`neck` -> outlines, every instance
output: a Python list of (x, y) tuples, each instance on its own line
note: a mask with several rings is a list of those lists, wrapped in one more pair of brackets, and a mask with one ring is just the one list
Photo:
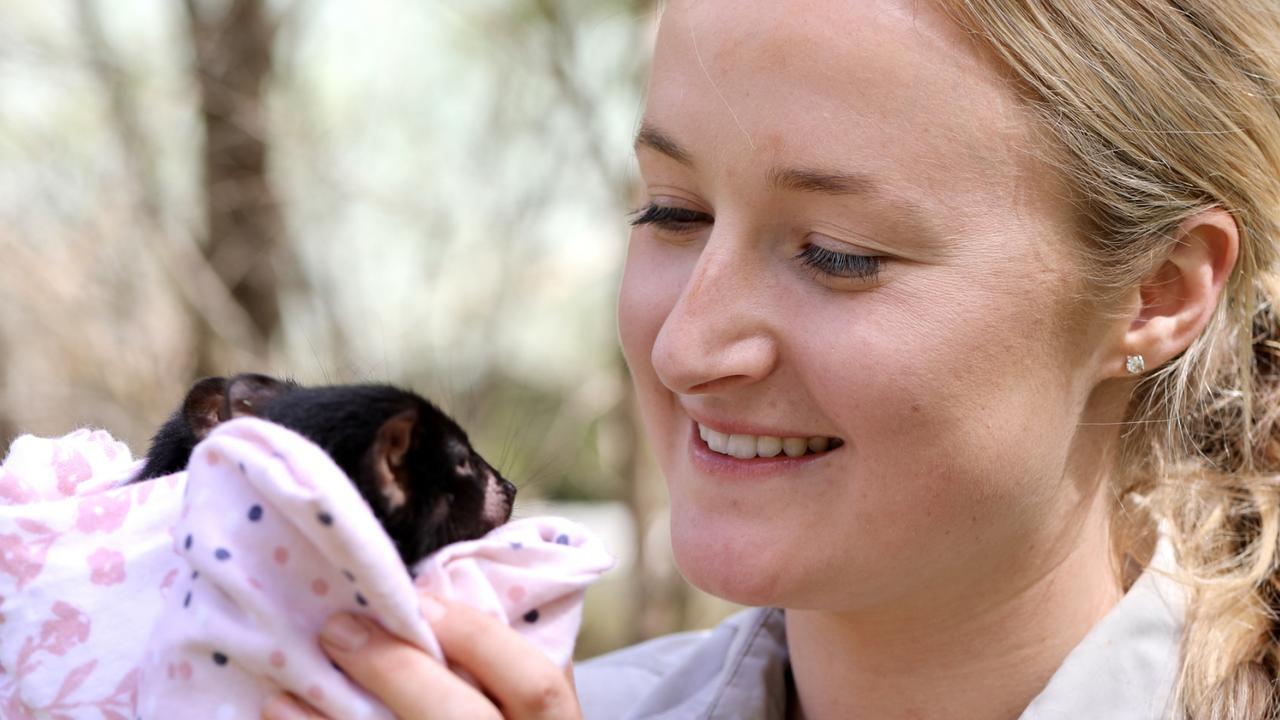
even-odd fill
[(1110, 562), (1105, 507), (1091, 513), (1066, 553), (1041, 568), (1029, 568), (1018, 576), (976, 581), (949, 597), (934, 592), (915, 603), (901, 603), (892, 608), (838, 612), (819, 610), (787, 610), (786, 627), (796, 694), (792, 717), (814, 720), (855, 717), (901, 720), (908, 718), (1014, 720), (1044, 687), (1068, 653), (1118, 601), (1123, 594)]

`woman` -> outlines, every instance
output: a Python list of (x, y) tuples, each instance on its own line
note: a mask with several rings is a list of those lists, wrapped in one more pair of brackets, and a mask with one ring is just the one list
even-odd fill
[[(587, 716), (878, 718), (1272, 717), (1276, 712), (1280, 444), (1275, 439), (1277, 223), (1280, 205), (1280, 8), (1250, 0), (1058, 0), (1054, 2), (823, 0), (785, 3), (673, 0), (664, 11), (637, 152), (649, 201), (636, 218), (620, 300), (620, 333), (652, 444), (669, 484), (675, 557), (691, 583), (751, 609), (708, 635), (665, 639), (584, 665), (577, 676)], [(436, 613), (445, 650), (476, 677), (492, 701), (377, 629), (361, 626), (364, 643), (327, 643), (334, 660), (404, 718), (577, 717), (572, 685), (505, 630), (452, 604)]]

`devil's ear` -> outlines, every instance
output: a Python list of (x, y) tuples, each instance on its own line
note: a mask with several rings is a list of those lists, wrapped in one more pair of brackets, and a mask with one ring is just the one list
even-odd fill
[(419, 414), (417, 408), (411, 408), (395, 415), (383, 423), (370, 450), (375, 485), (391, 510), (397, 509), (405, 504), (408, 492), (409, 474), (405, 466), (405, 458), (412, 445)]
[(263, 408), (271, 401), (287, 392), (294, 385), (268, 376), (257, 374), (241, 374), (230, 379), (227, 383), (225, 399), (221, 412), (224, 420), (247, 416), (260, 417)]
[(204, 439), (215, 426), (224, 419), (221, 415), (227, 383), (224, 377), (209, 377), (197, 381), (192, 387), (184, 401), (182, 412), (191, 431), (198, 440)]

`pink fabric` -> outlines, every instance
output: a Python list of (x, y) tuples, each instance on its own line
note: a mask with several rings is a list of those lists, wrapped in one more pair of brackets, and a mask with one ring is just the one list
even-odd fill
[(133, 720), (137, 703), (139, 670), (146, 637), (184, 563), (170, 549), (169, 528), (180, 511), (182, 476), (173, 476), (154, 482), (116, 488), (138, 469), (127, 448), (102, 431), (81, 430), (56, 440), (24, 436), (14, 442), (0, 469), (0, 719), (21, 720), (32, 718), (91, 718), (95, 720)]
[[(107, 463), (108, 436), (74, 435), (55, 441), (19, 440), (0, 472), (0, 502), (22, 503), (0, 507), (0, 659), (0, 717), (25, 718), (42, 709), (59, 718), (256, 718), (263, 696), (282, 687), (306, 698), (334, 718), (387, 718), (390, 714), (332, 667), (314, 640), (319, 625), (332, 611), (349, 610), (372, 616), (393, 632), (440, 657), (439, 647), (418, 612), (417, 593), (393, 546), (349, 481), (318, 447), (285, 428), (248, 417), (221, 425), (195, 450), (189, 472), (121, 488), (112, 487), (137, 468), (121, 445), (110, 445), (116, 458)], [(447, 547), (419, 566), (419, 585), (485, 609), (511, 624), (561, 665), (571, 657), (585, 587), (614, 563), (586, 528), (559, 518), (534, 518), (512, 522), (481, 539)], [(78, 450), (89, 471), (73, 457)]]

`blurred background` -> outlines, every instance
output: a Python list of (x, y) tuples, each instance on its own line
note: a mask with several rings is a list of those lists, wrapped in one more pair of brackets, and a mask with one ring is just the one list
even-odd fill
[(733, 608), (688, 589), (671, 564), (663, 484), (639, 432), (627, 374), (616, 343), (615, 296), (636, 189), (631, 149), (656, 18), (653, 0), (43, 0), (0, 0), (0, 450), (19, 434), (60, 435), (82, 425), (106, 428), (140, 453), (196, 377), (252, 370), (291, 376), (304, 384), (383, 381), (409, 386), (437, 401), (468, 429), (478, 450), (521, 488), (518, 516), (555, 512), (585, 522), (602, 536), (621, 562), (589, 595), (578, 656), (586, 657), (657, 634), (712, 624)]

